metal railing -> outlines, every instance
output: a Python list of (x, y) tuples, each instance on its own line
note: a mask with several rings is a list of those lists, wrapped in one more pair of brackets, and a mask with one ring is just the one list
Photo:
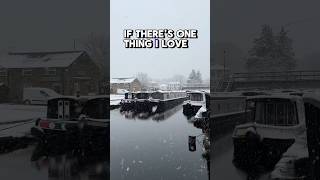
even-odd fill
[(244, 73), (235, 73), (232, 75), (232, 79), (236, 82), (245, 81), (289, 81), (308, 80), (320, 80), (320, 71), (285, 71), (281, 72), (264, 72)]

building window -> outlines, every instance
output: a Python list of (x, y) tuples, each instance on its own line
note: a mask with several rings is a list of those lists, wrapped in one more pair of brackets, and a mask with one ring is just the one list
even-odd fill
[(6, 77), (7, 75), (7, 70), (5, 69), (0, 69), (0, 77)]
[(32, 76), (32, 70), (30, 69), (23, 69), (22, 74), (24, 76)]
[(45, 75), (50, 76), (56, 76), (57, 72), (56, 68), (46, 68), (45, 71)]

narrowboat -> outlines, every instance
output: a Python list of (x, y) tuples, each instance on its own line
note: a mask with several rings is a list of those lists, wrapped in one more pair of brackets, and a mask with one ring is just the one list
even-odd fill
[(109, 125), (109, 121), (108, 117), (109, 111), (109, 96), (95, 96), (93, 97), (78, 98), (70, 97), (62, 97), (50, 99), (47, 106), (47, 118), (41, 118), (37, 120), (34, 128), (32, 128), (32, 134), (45, 142), (53, 140), (59, 142), (61, 138), (70, 142), (76, 141), (84, 135), (103, 134)]
[(151, 94), (151, 98), (149, 100), (151, 104), (149, 107), (152, 113), (160, 113), (172, 108), (182, 103), (186, 100), (187, 96), (187, 93), (183, 91), (156, 91)]
[(109, 98), (106, 96), (96, 96), (88, 99), (85, 104), (78, 119), (78, 127), (81, 132), (89, 133), (95, 135), (105, 135), (110, 124), (109, 114)]
[(209, 100), (206, 101), (206, 106), (201, 107), (198, 111), (194, 117), (195, 123), (201, 125), (205, 124), (205, 125), (209, 126), (209, 120), (213, 126), (211, 129), (215, 134), (216, 136), (222, 134), (228, 133), (233, 130), (234, 126), (246, 122), (244, 117), (246, 113), (245, 109), (246, 97), (238, 93), (229, 93), (223, 92), (225, 93), (212, 93)]
[(202, 107), (206, 108), (209, 107), (210, 98), (210, 94), (205, 92), (206, 91), (191, 91), (189, 92), (188, 93), (188, 100), (184, 101), (183, 106), (183, 114), (189, 117), (196, 115), (196, 114), (199, 110)]
[(32, 134), (36, 136), (36, 137), (40, 137), (46, 139), (50, 136), (52, 137), (56, 137), (60, 135), (72, 134), (76, 132), (77, 128), (77, 120), (82, 111), (83, 105), (86, 100), (84, 99), (79, 99), (75, 97), (62, 97), (49, 99), (47, 105), (47, 116), (44, 118), (40, 118), (36, 121), (35, 126), (32, 130)]
[(150, 113), (152, 112), (152, 108), (150, 100), (151, 98), (151, 94), (154, 92), (148, 91), (142, 91), (135, 93), (134, 110), (137, 113)]
[(232, 135), (234, 147), (234, 161), (235, 165), (241, 168), (251, 168), (257, 166), (262, 166), (266, 169), (273, 168), (275, 164), (279, 161), (282, 155), (295, 141), (298, 137), (302, 136), (306, 131), (303, 100), (301, 96), (279, 95), (264, 95), (260, 96), (256, 96), (246, 99), (246, 111), (248, 111), (251, 115), (246, 115), (247, 123), (236, 126)]
[(137, 93), (130, 92), (126, 92), (124, 97), (125, 98), (121, 100), (120, 105), (120, 111), (133, 111), (135, 107), (135, 100), (136, 102), (135, 97), (136, 97), (135, 94)]

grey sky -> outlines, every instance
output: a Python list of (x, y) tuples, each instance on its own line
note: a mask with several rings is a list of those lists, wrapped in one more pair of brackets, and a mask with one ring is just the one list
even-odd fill
[(254, 0), (214, 0), (212, 12), (213, 17), (211, 22), (214, 23), (214, 33), (213, 42), (231, 42), (233, 43), (246, 52), (251, 45), (253, 38), (258, 35), (262, 24), (269, 24), (273, 27), (275, 31), (279, 31), (281, 26), (290, 23), (292, 24), (287, 27), (289, 34), (294, 39), (294, 46), (297, 56), (300, 58), (310, 53), (319, 52), (320, 48), (319, 44), (320, 40), (319, 31), (320, 33), (320, 10), (319, 12), (320, 2), (315, 0), (306, 1), (296, 0), (262, 0), (258, 1)]
[(87, 38), (90, 33), (105, 34), (107, 33), (107, 23), (109, 18), (107, 13), (109, 10), (106, 0), (26, 0), (1, 0), (0, 5), (0, 21), (1, 25), (0, 42), (0, 49), (3, 53), (9, 49), (21, 51), (22, 50), (69, 50), (73, 48), (73, 39), (76, 39), (79, 47), (81, 41)]
[[(200, 1), (188, 0), (111, 0), (111, 40), (111, 54), (110, 58), (111, 64), (111, 77), (126, 77), (135, 75), (139, 72), (144, 72), (153, 78), (169, 78), (176, 74), (180, 74), (186, 76), (190, 73), (192, 69), (200, 70), (204, 79), (209, 78), (210, 52), (210, 5), (209, 7), (210, 0), (202, 0)], [(188, 28), (199, 30), (199, 38), (190, 40), (190, 47), (187, 49), (128, 49), (124, 48), (123, 37), (123, 29), (137, 29), (139, 28), (158, 29), (170, 28), (175, 30)]]

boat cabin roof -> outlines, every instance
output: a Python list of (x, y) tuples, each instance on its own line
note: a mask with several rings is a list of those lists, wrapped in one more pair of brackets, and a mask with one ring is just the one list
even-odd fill
[(211, 94), (205, 91), (201, 91), (197, 90), (199, 91), (190, 91), (186, 93), (191, 94), (204, 94), (209, 95)]
[(136, 91), (138, 92), (134, 92), (134, 94), (144, 93), (148, 93), (149, 94), (155, 92), (153, 91)]
[[(177, 92), (182, 93), (186, 93), (186, 91), (176, 91), (178, 90), (174, 91), (166, 91), (162, 90), (158, 90), (153, 92), (154, 93), (179, 93)], [(188, 93), (189, 93), (189, 92), (188, 91)]]
[(303, 100), (305, 103), (309, 103), (315, 105), (315, 106), (320, 108), (320, 94), (316, 93), (307, 93), (303, 95)]

